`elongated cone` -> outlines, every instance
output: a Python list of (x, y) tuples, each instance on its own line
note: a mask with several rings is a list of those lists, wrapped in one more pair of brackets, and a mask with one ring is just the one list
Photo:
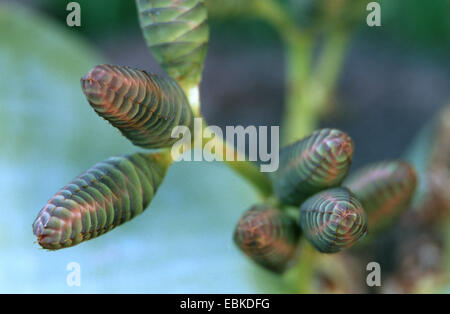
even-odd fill
[(369, 229), (372, 235), (380, 231), (394, 221), (399, 214), (408, 207), (416, 189), (417, 181), (416, 174), (413, 167), (410, 164), (403, 161), (386, 161), (372, 164), (365, 167), (355, 173), (346, 180), (345, 184), (358, 198), (361, 202), (368, 217)]
[(280, 210), (266, 205), (256, 205), (244, 213), (237, 224), (234, 234), (234, 241), (239, 248), (248, 256), (258, 264), (272, 271), (280, 273), (286, 270), (290, 265), (295, 255), (300, 233), (300, 229), (295, 220), (281, 212)]
[(436, 113), (432, 119), (427, 123), (413, 140), (406, 156), (407, 160), (413, 165), (417, 174), (418, 182), (416, 191), (412, 201), (412, 211), (418, 223), (426, 225), (442, 224), (446, 222), (450, 216), (450, 195), (449, 191), (450, 181), (450, 102)]
[(361, 204), (352, 192), (346, 188), (339, 187), (323, 191), (314, 195), (306, 200), (300, 208), (300, 225), (305, 236), (317, 250), (323, 253), (335, 253), (351, 246), (357, 241), (366, 235), (367, 231), (367, 218), (365, 213)]
[(172, 129), (177, 126), (185, 126), (192, 130), (194, 120), (192, 111), (184, 93), (175, 81), (152, 74), (126, 67), (107, 65), (99, 65), (90, 70), (81, 80), (83, 92), (93, 109), (102, 117), (107, 120), (135, 145), (145, 148), (154, 148), (169, 147), (179, 139), (171, 137)]
[(276, 195), (285, 203), (295, 206), (299, 206), (304, 200), (313, 194), (325, 189), (338, 186), (346, 176), (351, 164), (353, 153), (353, 140), (345, 133), (335, 129), (321, 129), (313, 133), (309, 136), (282, 149), (280, 153), (280, 167), (271, 177)]
[(134, 153), (135, 154), (116, 157), (112, 157), (95, 165), (75, 179), (56, 193), (41, 210), (33, 224), (33, 231), (40, 245), (44, 248), (51, 250), (69, 247), (98, 236), (131, 219), (145, 210), (154, 196), (163, 179), (169, 164), (167, 155)]
[(207, 22), (207, 10), (204, 4), (204, 0), (136, 0), (140, 24), (144, 37), (150, 50), (155, 58), (170, 77), (176, 80), (183, 86), (197, 86), (201, 80), (202, 71), (209, 38), (209, 28)]

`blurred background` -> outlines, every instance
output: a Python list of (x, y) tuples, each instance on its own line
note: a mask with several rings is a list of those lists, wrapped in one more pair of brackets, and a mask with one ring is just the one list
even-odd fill
[[(0, 292), (159, 292), (199, 293), (203, 292), (266, 293), (297, 292), (295, 282), (278, 277), (259, 268), (243, 257), (231, 242), (232, 230), (241, 213), (257, 200), (253, 189), (223, 165), (207, 163), (175, 164), (148, 210), (138, 218), (99, 238), (69, 249), (56, 252), (45, 252), (35, 243), (31, 225), (42, 206), (59, 188), (93, 164), (110, 156), (138, 151), (92, 111), (81, 91), (79, 79), (93, 66), (103, 63), (125, 65), (157, 73), (163, 73), (147, 48), (140, 31), (134, 1), (118, 0), (81, 0), (81, 27), (68, 27), (66, 5), (71, 1), (51, 0), (2, 0), (0, 4), (0, 142), (2, 153), (0, 160), (0, 194), (2, 201), (0, 212)], [(321, 116), (319, 126), (341, 128), (353, 137), (356, 147), (353, 168), (378, 160), (399, 158), (409, 151), (412, 144), (423, 128), (450, 101), (450, 3), (446, 0), (421, 1), (381, 0), (382, 27), (367, 27), (365, 4), (361, 14), (350, 17), (337, 16), (336, 23), (349, 23), (351, 31), (334, 89), (327, 97), (328, 106)], [(259, 17), (246, 13), (241, 1), (229, 0), (226, 5), (216, 0), (209, 0), (210, 40), (201, 89), (202, 109), (208, 123), (216, 125), (280, 125), (286, 96), (286, 64), (283, 38), (274, 26)], [(404, 287), (417, 277), (414, 261), (396, 256), (415, 249), (412, 243), (392, 249), (392, 237), (371, 248), (384, 268), (396, 274), (380, 292), (410, 292)], [(443, 260), (448, 253), (443, 238), (432, 231), (419, 237), (425, 244), (425, 263), (434, 277), (423, 275), (426, 280), (416, 291), (450, 291), (447, 279), (449, 269)], [(319, 1), (292, 0), (296, 21), (305, 28), (322, 23)], [(82, 272), (81, 287), (68, 287), (66, 283), (68, 262), (79, 262)], [(401, 274), (405, 284), (394, 281), (403, 262), (410, 266), (412, 274)], [(319, 30), (315, 50), (320, 53), (322, 36)], [(357, 284), (348, 291), (366, 292)], [(326, 279), (317, 284), (332, 290)], [(282, 6), (291, 0), (280, 0)]]

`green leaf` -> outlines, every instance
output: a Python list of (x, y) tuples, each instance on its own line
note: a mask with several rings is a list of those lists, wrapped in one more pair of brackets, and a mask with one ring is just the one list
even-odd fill
[(203, 65), (207, 50), (207, 45), (209, 38), (209, 28), (207, 22), (207, 11), (203, 0), (136, 0), (140, 24), (146, 42), (153, 55), (170, 77), (176, 80), (186, 89), (197, 86), (201, 80)]

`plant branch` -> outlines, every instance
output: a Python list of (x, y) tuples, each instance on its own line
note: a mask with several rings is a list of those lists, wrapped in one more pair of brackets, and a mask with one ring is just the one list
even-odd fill
[[(224, 163), (228, 166), (234, 171), (240, 175), (244, 178), (254, 186), (255, 186), (264, 198), (270, 197), (272, 193), (272, 185), (270, 180), (268, 176), (264, 173), (260, 171), (257, 164), (246, 160), (244, 161), (238, 161), (246, 159), (246, 155), (240, 152), (221, 138), (215, 137), (209, 141), (213, 141), (219, 147), (223, 147), (223, 151), (222, 156), (224, 156)], [(226, 155), (228, 151), (228, 154), (232, 153), (234, 157), (233, 160), (227, 160)]]
[[(271, 196), (272, 192), (272, 185), (269, 177), (258, 169), (258, 165), (247, 160), (245, 154), (239, 152), (225, 141), (217, 136), (215, 136), (211, 139), (207, 141), (203, 141), (203, 136), (204, 130), (207, 126), (204, 119), (201, 114), (201, 103), (199, 89), (199, 85), (191, 86), (181, 85), (182, 88), (188, 100), (195, 117), (202, 118), (202, 133), (197, 135), (195, 133), (191, 144), (201, 143), (201, 147), (195, 147), (193, 148), (203, 150), (206, 143), (209, 143), (215, 147), (222, 147), (223, 162), (238, 174), (244, 178), (254, 186), (260, 193), (263, 198), (267, 198)], [(233, 155), (232, 160), (227, 160), (226, 156), (227, 152)], [(199, 136), (202, 137), (196, 140), (194, 136)]]
[[(335, 86), (345, 53), (349, 35), (342, 31), (333, 30), (329, 32), (327, 39), (317, 61), (317, 65), (314, 70), (311, 65), (314, 40), (312, 34), (297, 32), (284, 36), (285, 40), (286, 66), (287, 80), (285, 113), (283, 121), (282, 140), (286, 145), (307, 135), (317, 128), (320, 116), (327, 110), (328, 98)], [(313, 285), (318, 259), (320, 255), (303, 236), (300, 243), (301, 256), (297, 264), (292, 270), (291, 277), (295, 279), (297, 289), (301, 293), (313, 293)]]
[(305, 64), (305, 60), (310, 61), (312, 42), (312, 38), (300, 38), (296, 41), (292, 42), (286, 42), (286, 69), (288, 82), (287, 85), (287, 95), (286, 108), (284, 117), (283, 142), (286, 144), (302, 138), (316, 128), (320, 117), (327, 109), (329, 97), (336, 84), (345, 54), (349, 38), (349, 33), (341, 30), (334, 30), (329, 32), (328, 36), (318, 60), (316, 68), (312, 70), (309, 64)]
[(305, 136), (315, 128), (317, 122), (316, 115), (311, 99), (311, 92), (308, 87), (309, 84), (310, 66), (313, 42), (312, 38), (308, 36), (303, 36), (296, 38), (292, 38), (288, 41), (285, 41), (285, 53), (286, 55), (285, 68), (287, 84), (286, 89), (286, 99), (282, 133), (283, 137), (282, 143), (286, 144)]

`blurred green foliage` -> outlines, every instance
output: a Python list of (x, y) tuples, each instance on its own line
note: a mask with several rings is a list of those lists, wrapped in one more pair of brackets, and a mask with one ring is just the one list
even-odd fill
[(382, 10), (382, 22), (383, 36), (394, 39), (406, 42), (411, 45), (418, 47), (428, 46), (431, 48), (441, 48), (450, 49), (450, 1), (446, 0), (432, 0), (428, 1), (416, 0), (410, 0), (406, 1), (398, 0), (379, 0)]
[[(77, 0), (81, 8), (81, 27), (76, 27), (71, 30), (82, 34), (92, 39), (99, 39), (103, 37), (112, 37), (129, 32), (130, 28), (138, 27), (138, 23), (136, 13), (136, 9), (134, 1), (126, 0)], [(69, 13), (66, 9), (67, 4), (72, 1), (64, 0), (40, 0), (38, 3), (39, 7), (48, 14), (55, 17), (60, 22), (65, 24), (67, 14)]]
[[(377, 29), (365, 27), (365, 36), (372, 40), (379, 38), (387, 38), (417, 47), (427, 48), (450, 49), (450, 2), (446, 0), (432, 0), (428, 1), (418, 0), (379, 0), (382, 10), (382, 27)], [(113, 37), (138, 28), (135, 5), (134, 1), (122, 0), (78, 0), (82, 9), (82, 27), (76, 31), (80, 31), (86, 36), (92, 39), (99, 39), (103, 37)], [(210, 23), (213, 35), (212, 39), (231, 37), (251, 44), (274, 43), (278, 42), (278, 35), (266, 23), (254, 18), (244, 19), (237, 14), (242, 6), (249, 0), (206, 0), (209, 6), (215, 3), (223, 7), (210, 15)], [(323, 0), (277, 0), (287, 7), (297, 19), (301, 26), (310, 23), (313, 18), (319, 14), (318, 8)], [(47, 13), (64, 23), (67, 15), (66, 6), (70, 1), (52, 0), (41, 0), (36, 3)], [(366, 26), (364, 17), (358, 24), (362, 26)], [(367, 0), (362, 4), (371, 2)]]

